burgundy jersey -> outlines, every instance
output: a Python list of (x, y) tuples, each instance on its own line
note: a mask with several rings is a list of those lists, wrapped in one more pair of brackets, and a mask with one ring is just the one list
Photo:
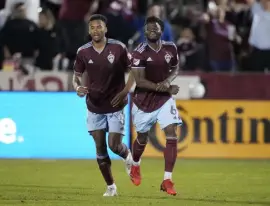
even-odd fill
[(103, 51), (99, 52), (94, 48), (91, 42), (88, 43), (79, 48), (78, 50), (74, 67), (75, 73), (80, 74), (80, 75), (85, 71), (87, 75), (87, 85), (89, 92), (87, 95), (86, 100), (87, 106), (89, 111), (100, 114), (108, 113), (112, 113), (120, 110), (126, 105), (124, 104), (118, 107), (112, 107), (111, 102), (114, 97), (125, 88), (125, 72), (127, 72), (131, 65), (131, 57), (128, 52), (124, 44), (119, 41), (112, 39), (108, 39), (105, 47)]
[(222, 23), (215, 19), (212, 19), (210, 23), (206, 25), (207, 35), (207, 42), (209, 49), (209, 56), (210, 60), (219, 61), (231, 61), (233, 58), (233, 48), (230, 40), (229, 39), (229, 28), (230, 24), (228, 22), (224, 22)]
[[(172, 42), (168, 42), (162, 41), (162, 44), (160, 50), (156, 51), (152, 48), (146, 43), (142, 43), (138, 45), (138, 46), (134, 51), (132, 55), (133, 58), (132, 63), (132, 69), (145, 69), (145, 78), (150, 81), (154, 83), (159, 83), (163, 81), (168, 78), (172, 70), (179, 65), (179, 60), (176, 45)], [(134, 102), (138, 108), (145, 112), (152, 112), (158, 109), (171, 97), (170, 93), (166, 92), (163, 93), (159, 92), (151, 91), (142, 88), (136, 87), (133, 97)]]

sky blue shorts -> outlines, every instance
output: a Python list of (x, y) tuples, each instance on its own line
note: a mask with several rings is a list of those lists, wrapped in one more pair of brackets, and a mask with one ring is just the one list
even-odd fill
[(143, 112), (143, 111), (138, 108), (135, 104), (133, 104), (132, 109), (132, 113), (133, 123), (135, 127), (137, 132), (142, 133), (144, 133), (149, 132), (154, 123), (158, 122), (161, 128), (162, 129), (166, 128), (168, 125), (175, 124), (181, 125), (182, 124), (182, 120), (179, 116), (178, 110), (176, 106), (175, 99), (171, 98), (160, 108), (150, 113)]
[(89, 132), (99, 130), (105, 130), (109, 132), (110, 133), (116, 133), (123, 134), (124, 136), (124, 131), (125, 119), (124, 110), (122, 110), (117, 112), (104, 114), (98, 114), (88, 111), (87, 114), (87, 127)]

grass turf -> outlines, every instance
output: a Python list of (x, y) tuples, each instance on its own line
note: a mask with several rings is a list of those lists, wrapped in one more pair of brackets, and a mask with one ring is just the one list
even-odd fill
[(139, 187), (133, 186), (125, 173), (122, 161), (113, 161), (113, 172), (118, 189), (119, 197), (105, 198), (101, 196), (105, 191), (105, 186), (95, 160), (59, 160), (55, 161), (33, 160), (0, 160), (0, 205), (11, 206), (21, 205), (28, 206), (92, 206), (119, 205), (138, 206), (157, 205), (168, 206), (173, 205), (178, 206), (218, 206), (261, 205), (263, 206), (270, 205), (270, 161), (264, 160), (251, 160), (247, 161), (237, 160), (178, 160), (173, 177), (176, 188), (179, 193), (177, 196), (169, 196), (159, 191), (159, 187), (163, 176), (163, 159), (143, 159), (142, 164), (142, 172), (143, 178), (142, 183)]

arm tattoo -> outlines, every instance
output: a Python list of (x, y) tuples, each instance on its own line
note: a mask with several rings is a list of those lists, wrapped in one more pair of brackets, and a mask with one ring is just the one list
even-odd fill
[(82, 77), (79, 75), (74, 73), (73, 76), (73, 81), (72, 79), (73, 86), (76, 91), (77, 87), (83, 85), (81, 84), (82, 82)]

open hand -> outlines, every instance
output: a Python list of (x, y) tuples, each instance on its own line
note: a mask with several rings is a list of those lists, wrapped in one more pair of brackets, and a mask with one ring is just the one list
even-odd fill
[(170, 94), (175, 95), (179, 92), (179, 89), (180, 87), (176, 85), (171, 85), (170, 88)]
[(126, 99), (127, 95), (126, 93), (122, 91), (123, 92), (120, 92), (115, 96), (111, 102), (111, 105), (114, 107), (116, 107), (122, 104), (123, 104), (124, 100)]
[(159, 82), (157, 87), (156, 90), (160, 92), (164, 92), (168, 91), (170, 87), (170, 83), (168, 81), (164, 81), (160, 83)]

